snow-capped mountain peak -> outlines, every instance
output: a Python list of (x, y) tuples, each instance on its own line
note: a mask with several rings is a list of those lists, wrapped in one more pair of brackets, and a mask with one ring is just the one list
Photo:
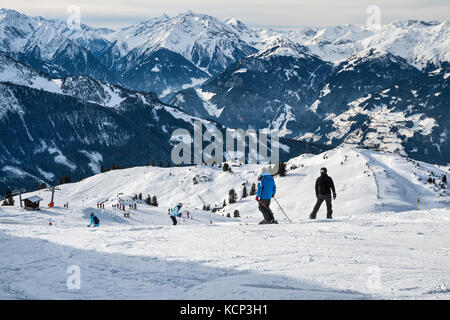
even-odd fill
[(437, 23), (439, 22), (429, 22), (410, 20), (408, 21), (399, 21), (385, 25), (378, 31), (371, 36), (360, 40), (359, 43), (363, 48), (374, 47), (388, 51), (407, 60), (411, 64), (417, 68), (422, 70), (426, 68), (428, 64), (432, 64), (439, 65), (441, 61), (450, 61), (450, 26), (449, 22)]
[(238, 58), (253, 53), (255, 51), (244, 42), (233, 27), (211, 16), (204, 14), (199, 14), (188, 11), (171, 18), (166, 15), (123, 29), (108, 38), (112, 41), (115, 41), (121, 55), (125, 56), (133, 50), (137, 55), (151, 52), (163, 48), (179, 54), (196, 65), (203, 70), (209, 73), (216, 73), (223, 70), (227, 66)]
[(253, 57), (265, 59), (265, 58), (269, 58), (273, 56), (285, 56), (297, 58), (303, 58), (307, 55), (311, 55), (310, 51), (308, 48), (297, 43), (282, 37), (276, 37), (269, 40), (265, 48), (254, 55)]
[(48, 19), (41, 17), (35, 17), (27, 16), (16, 11), (7, 9), (1, 9), (0, 14), (0, 50), (7, 52), (26, 52), (31, 51), (35, 48), (39, 48), (40, 58), (47, 60), (52, 59), (56, 51), (69, 40), (87, 49), (91, 49), (95, 50), (95, 46), (100, 42), (107, 42), (104, 36), (111, 33), (113, 31), (107, 28), (93, 28), (82, 23), (79, 28), (70, 28), (66, 21), (55, 19)]

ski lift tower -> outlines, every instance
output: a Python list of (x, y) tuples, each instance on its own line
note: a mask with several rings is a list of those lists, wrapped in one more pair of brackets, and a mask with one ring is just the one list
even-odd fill
[(22, 202), (22, 197), (21, 199), (22, 192), (23, 194), (26, 190), (22, 188), (21, 189), (13, 190), (12, 192), (12, 196), (20, 195), (19, 196), (19, 201), (21, 209), (23, 207)]
[(49, 208), (53, 208), (54, 206), (54, 196), (55, 190), (61, 190), (60, 188), (53, 186), (51, 186), (44, 191), (51, 191), (52, 193), (51, 200), (49, 204)]

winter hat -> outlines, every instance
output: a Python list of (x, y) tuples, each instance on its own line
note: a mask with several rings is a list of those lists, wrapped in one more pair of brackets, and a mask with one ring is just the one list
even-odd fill
[(327, 174), (327, 168), (324, 167), (320, 169), (320, 173), (323, 174)]

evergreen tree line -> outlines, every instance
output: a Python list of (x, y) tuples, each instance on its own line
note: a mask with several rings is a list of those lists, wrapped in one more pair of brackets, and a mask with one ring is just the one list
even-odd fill
[(148, 195), (145, 200), (145, 201), (147, 204), (148, 205), (158, 207), (159, 203), (158, 204), (157, 198), (156, 196), (152, 196)]

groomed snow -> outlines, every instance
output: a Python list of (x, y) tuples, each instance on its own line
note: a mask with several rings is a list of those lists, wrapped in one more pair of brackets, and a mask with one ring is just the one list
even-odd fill
[[(0, 267), (0, 298), (17, 299), (254, 299), (450, 299), (449, 281), (450, 277), (450, 213), (448, 193), (422, 181), (431, 169), (437, 178), (445, 172), (443, 168), (408, 160), (397, 155), (347, 148), (341, 148), (319, 155), (303, 155), (288, 162), (287, 177), (276, 177), (277, 199), (294, 223), (290, 225), (274, 202), (271, 206), (280, 225), (256, 225), (261, 218), (252, 195), (216, 213), (201, 211), (203, 204), (220, 204), (233, 187), (240, 196), (242, 182), (254, 183), (261, 165), (240, 165), (236, 162), (231, 163), (233, 173), (205, 166), (174, 168), (139, 167), (102, 173), (77, 183), (62, 185), (56, 192), (54, 209), (45, 208), (52, 193), (43, 190), (25, 195), (38, 195), (43, 198), (41, 212), (21, 211), (16, 197), (16, 207), (0, 207)], [(313, 183), (321, 166), (327, 167), (336, 184), (338, 197), (334, 204), (334, 220), (324, 220), (324, 207), (315, 222), (306, 219), (314, 203)], [(131, 209), (129, 218), (123, 218), (123, 211), (112, 209), (112, 205), (133, 203), (132, 196), (140, 192), (157, 196), (160, 205), (156, 208), (139, 202), (137, 211)], [(67, 286), (67, 267), (77, 265), (81, 271), (81, 289), (72, 291)], [(176, 227), (171, 225), (166, 209), (179, 201), (183, 201), (185, 213)], [(89, 212), (97, 212), (103, 225), (96, 230), (86, 228)], [(238, 208), (242, 218), (227, 218), (221, 214), (231, 213)], [(417, 197), (421, 194), (420, 210), (416, 210)], [(186, 219), (186, 209), (193, 215), (194, 220)], [(105, 209), (97, 209), (97, 202), (104, 202)], [(67, 201), (70, 208), (62, 208)], [(194, 176), (199, 183), (193, 184)]]

